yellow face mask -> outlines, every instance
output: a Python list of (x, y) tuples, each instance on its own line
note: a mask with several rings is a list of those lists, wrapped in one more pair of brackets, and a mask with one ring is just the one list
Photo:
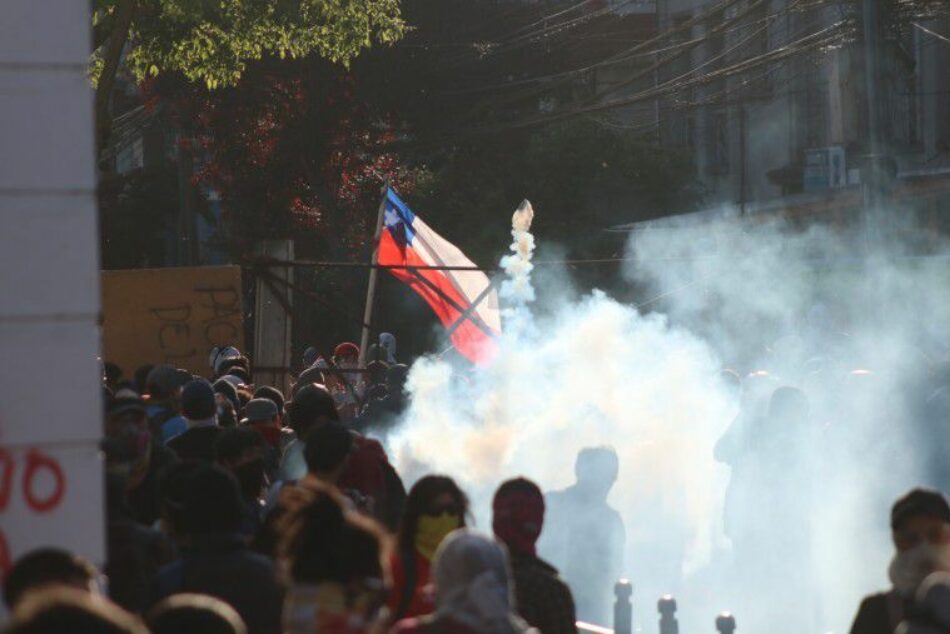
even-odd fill
[(419, 518), (416, 531), (415, 544), (418, 551), (427, 559), (431, 561), (438, 547), (447, 535), (460, 526), (460, 515), (446, 512), (437, 516), (422, 514)]

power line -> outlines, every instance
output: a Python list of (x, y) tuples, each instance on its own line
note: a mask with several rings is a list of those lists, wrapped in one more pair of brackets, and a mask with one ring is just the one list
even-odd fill
[(544, 26), (532, 32), (520, 35), (489, 50), (489, 55), (496, 55), (501, 52), (509, 51), (542, 38), (549, 38), (605, 15), (612, 13), (637, 0), (623, 0), (620, 4), (613, 6), (607, 6), (598, 10), (567, 21)]
[[(742, 19), (764, 4), (765, 0), (754, 0), (751, 4), (732, 17), (715, 26), (702, 36), (673, 47), (685, 46), (679, 52), (667, 56), (619, 84), (587, 99), (581, 107), (594, 106), (596, 100), (614, 92), (650, 75), (666, 65), (672, 63), (699, 44), (715, 35), (733, 30), (728, 28), (733, 26), (744, 29), (759, 23), (764, 23), (763, 27), (742, 41), (747, 41), (759, 33), (780, 16), (789, 14), (804, 1), (797, 0), (780, 10), (752, 23), (742, 22)], [(673, 35), (707, 20), (711, 17), (721, 13), (734, 4), (734, 0), (726, 0), (706, 8), (703, 12), (648, 40), (598, 63), (560, 75), (564, 79), (554, 85), (558, 85), (575, 74), (628, 60), (642, 53), (645, 46), (663, 39), (668, 39)], [(551, 90), (552, 85), (545, 85), (538, 88), (515, 94), (501, 101), (500, 104), (512, 103), (541, 95)], [(707, 66), (712, 60), (708, 60), (699, 67)], [(726, 53), (732, 52), (739, 46), (735, 46)]]
[[(620, 51), (601, 61), (571, 70), (526, 80), (499, 85), (485, 87), (477, 91), (479, 92), (515, 87), (528, 83), (534, 83), (552, 80), (558, 80), (557, 85), (563, 84), (568, 79), (591, 71), (597, 68), (623, 62), (638, 56), (638, 52), (647, 55), (656, 53), (648, 48), (658, 43), (662, 40), (687, 29), (700, 22), (736, 4), (742, 0), (720, 0), (719, 2), (704, 9), (701, 13), (681, 24), (639, 42), (633, 46)], [(539, 91), (532, 91), (524, 96), (530, 96), (550, 89), (551, 85), (546, 85)], [(467, 94), (469, 90), (462, 90), (459, 94)], [(494, 49), (491, 54), (497, 54), (500, 50)], [(484, 61), (483, 57), (477, 61)]]
[[(609, 110), (634, 104), (662, 96), (696, 85), (700, 85), (747, 71), (762, 65), (783, 59), (799, 53), (835, 43), (840, 39), (840, 33), (835, 32), (850, 21), (841, 21), (781, 47), (739, 62), (730, 66), (695, 78), (682, 81), (678, 78), (652, 88), (644, 90), (631, 96), (611, 101), (588, 105), (550, 114), (484, 127), (474, 131), (487, 132), (514, 129), (559, 121), (579, 115)], [(681, 77), (693, 74), (692, 70)]]
[[(679, 58), (686, 52), (695, 48), (695, 44), (684, 50), (659, 60), (654, 64), (624, 81), (618, 85), (614, 86), (598, 95), (594, 98), (599, 98), (614, 93), (623, 88), (631, 85), (640, 79), (654, 72), (663, 66)], [(688, 75), (726, 56), (768, 28), (770, 22), (766, 22), (762, 27), (742, 39), (736, 44), (721, 54), (707, 60), (690, 71)], [(763, 5), (766, 0), (755, 0), (742, 12), (713, 29), (706, 35), (707, 39), (711, 35), (720, 31), (728, 25), (737, 23), (743, 17)], [(785, 9), (789, 12), (800, 0), (795, 0)], [(775, 14), (774, 19), (780, 14)]]
[(923, 26), (917, 22), (911, 22), (912, 25), (923, 32), (928, 34), (938, 39), (947, 43), (950, 43), (950, 38), (933, 31)]
[[(721, 2), (707, 7), (694, 17), (624, 51), (620, 51), (607, 59), (563, 75), (551, 84), (536, 86), (494, 102), (494, 106), (509, 104), (549, 93), (552, 88), (569, 82), (571, 77), (583, 72), (588, 72), (597, 68), (629, 60), (641, 53), (651, 45), (671, 37), (724, 11), (740, 0), (721, 0)], [(665, 58), (646, 71), (637, 74), (634, 79), (641, 78), (679, 57), (705, 39), (696, 37), (695, 44), (675, 54)], [(754, 0), (753, 5), (713, 30), (719, 30), (739, 20), (756, 7), (761, 5), (766, 0)]]
[(525, 25), (514, 31), (512, 35), (520, 34), (521, 32), (532, 28), (540, 24), (547, 26), (547, 21), (567, 14), (579, 9), (596, 0), (581, 0), (581, 1), (565, 9), (549, 14), (538, 20), (529, 24)]
[[(581, 67), (565, 71), (484, 86), (479, 86), (444, 92), (443, 94), (470, 94), (484, 92), (491, 92), (518, 87), (524, 85), (533, 84), (574, 77), (596, 70), (627, 62), (633, 59), (648, 57), (686, 47), (692, 48), (710, 39), (714, 33), (710, 32), (692, 39), (649, 50), (643, 50), (633, 53), (616, 54), (610, 58)], [(786, 7), (776, 12), (754, 21), (740, 24), (721, 30), (724, 35), (750, 26), (776, 18), (789, 12), (790, 7)], [(655, 43), (658, 38), (666, 37), (668, 31), (658, 36), (639, 42), (638, 45)], [(682, 28), (678, 26), (677, 31)]]

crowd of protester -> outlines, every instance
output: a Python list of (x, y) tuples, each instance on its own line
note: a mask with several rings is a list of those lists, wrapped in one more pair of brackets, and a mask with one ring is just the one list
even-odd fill
[[(394, 340), (386, 335), (367, 353), (365, 370), (360, 368), (360, 350), (353, 343), (340, 344), (329, 359), (308, 348), (295, 381), (286, 394), (276, 386), (255, 385), (250, 360), (234, 347), (212, 350), (208, 379), (168, 365), (140, 368), (126, 381), (120, 368), (105, 363), (105, 415), (103, 449), (106, 461), (108, 555), (101, 572), (75, 554), (49, 547), (21, 555), (3, 581), (3, 599), (11, 615), (7, 632), (59, 632), (358, 633), (369, 632), (470, 634), (519, 632), (576, 633), (578, 616), (604, 615), (591, 606), (606, 605), (622, 561), (624, 525), (605, 500), (618, 475), (617, 455), (608, 447), (587, 448), (577, 457), (575, 486), (545, 496), (538, 484), (522, 477), (499, 483), (492, 504), (492, 536), (472, 529), (469, 498), (450, 474), (422, 476), (407, 492), (381, 441), (405, 411), (407, 366), (397, 363)], [(852, 634), (950, 632), (950, 506), (938, 490), (915, 489), (894, 503), (890, 520), (896, 552), (891, 572), (894, 589), (861, 602)], [(741, 418), (716, 449), (716, 457), (734, 465), (734, 486), (743, 487)], [(799, 416), (804, 405), (797, 390), (773, 389), (769, 405), (775, 420)], [(555, 567), (538, 556), (539, 539), (563, 567), (566, 579), (600, 579), (602, 583), (566, 583)], [(544, 531), (546, 523), (574, 530)], [(744, 494), (732, 490), (732, 505)]]

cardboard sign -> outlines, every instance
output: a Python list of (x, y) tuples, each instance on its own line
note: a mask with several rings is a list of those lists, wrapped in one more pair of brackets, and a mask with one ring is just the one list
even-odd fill
[(127, 378), (141, 365), (166, 363), (202, 375), (209, 374), (208, 356), (211, 347), (230, 345), (243, 349), (243, 329), (240, 267), (235, 266), (220, 266), (108, 271), (102, 273), (103, 359), (118, 364)]

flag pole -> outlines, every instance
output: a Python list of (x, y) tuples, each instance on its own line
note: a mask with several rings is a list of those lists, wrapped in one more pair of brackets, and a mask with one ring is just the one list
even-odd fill
[(384, 220), (385, 206), (390, 183), (388, 177), (384, 184), (378, 211), (377, 221), (373, 241), (373, 246), (363, 321), (359, 358), (359, 368), (366, 368), (367, 349), (369, 345), (370, 331), (373, 325), (373, 316), (375, 305), (375, 296), (378, 272), (378, 256), (379, 244)]

